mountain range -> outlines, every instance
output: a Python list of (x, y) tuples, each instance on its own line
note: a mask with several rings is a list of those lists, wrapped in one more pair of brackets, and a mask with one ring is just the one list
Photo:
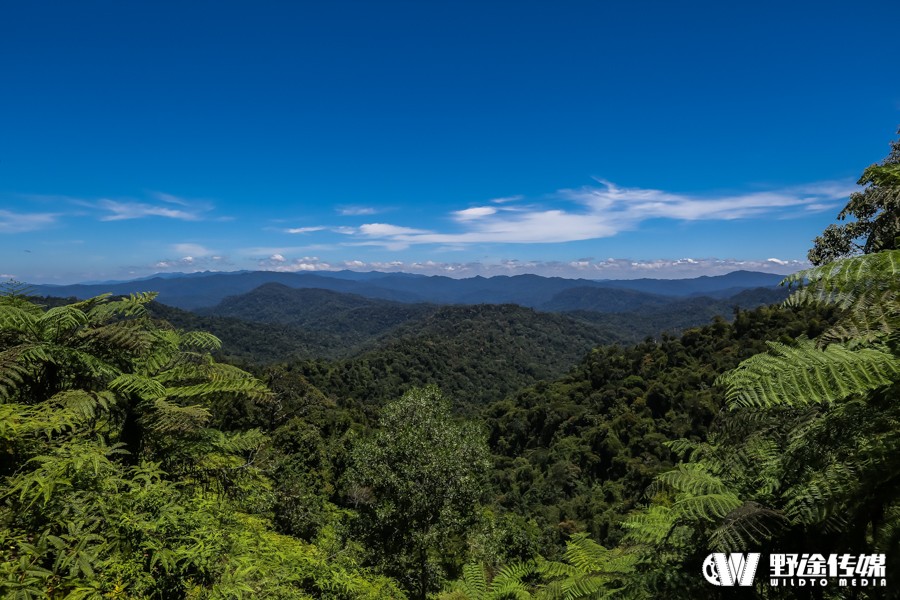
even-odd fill
[(745, 271), (737, 271), (724, 275), (672, 280), (666, 279), (607, 280), (571, 279), (533, 275), (478, 277), (459, 279), (442, 276), (427, 276), (402, 273), (358, 272), (344, 270), (335, 272), (289, 273), (267, 271), (215, 272), (158, 275), (137, 280), (65, 285), (32, 285), (32, 294), (43, 296), (89, 298), (103, 293), (124, 294), (156, 290), (160, 302), (179, 308), (191, 310), (216, 306), (228, 297), (247, 293), (265, 284), (278, 283), (290, 288), (311, 288), (358, 295), (367, 298), (409, 303), (456, 304), (513, 304), (556, 312), (570, 310), (599, 310), (603, 312), (619, 312), (615, 308), (650, 305), (663, 306), (668, 300), (698, 296), (726, 298), (748, 289), (775, 287), (784, 276), (775, 274)]

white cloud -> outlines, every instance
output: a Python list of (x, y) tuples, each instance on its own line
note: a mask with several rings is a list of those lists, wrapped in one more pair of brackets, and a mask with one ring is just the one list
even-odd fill
[(287, 233), (294, 234), (302, 234), (319, 231), (326, 229), (325, 227), (319, 226), (313, 226), (309, 227), (290, 228), (285, 230)]
[(102, 199), (96, 202), (95, 206), (109, 213), (100, 217), (100, 221), (114, 221), (134, 219), (149, 217), (160, 217), (191, 221), (197, 221), (202, 219), (201, 213), (209, 209), (205, 207), (185, 207), (179, 209), (130, 201), (120, 201), (108, 199)]
[(359, 216), (372, 215), (378, 212), (375, 208), (371, 207), (355, 206), (346, 206), (336, 208), (338, 214), (344, 216)]
[(403, 236), (429, 234), (427, 230), (418, 229), (381, 223), (370, 223), (361, 225), (358, 229), (359, 233), (364, 235), (373, 237), (396, 236)]
[(590, 186), (574, 190), (563, 190), (559, 192), (561, 197), (583, 205), (589, 209), (589, 213), (596, 215), (607, 213), (611, 219), (625, 225), (653, 218), (666, 218), (678, 220), (730, 220), (772, 213), (786, 208), (803, 207), (846, 196), (853, 190), (852, 186), (826, 182), (786, 188), (779, 190), (751, 192), (740, 194), (712, 196), (696, 196), (666, 192), (661, 190), (634, 188), (621, 188), (608, 181), (600, 181), (601, 187)]
[(212, 251), (200, 245), (186, 243), (188, 244), (175, 244), (171, 247), (173, 251), (185, 255), (179, 258), (167, 258), (156, 261), (152, 266), (158, 270), (176, 269), (191, 272), (206, 270), (221, 270), (232, 265), (229, 261), (228, 257), (216, 254)]
[(161, 192), (152, 192), (150, 195), (160, 201), (181, 206), (188, 207), (192, 205), (186, 200), (173, 195)]
[(452, 212), (455, 219), (459, 221), (467, 221), (477, 219), (495, 214), (498, 210), (496, 208), (485, 206), (480, 207), (474, 207), (467, 209)]
[(258, 266), (266, 270), (281, 272), (329, 271), (334, 270), (334, 266), (327, 262), (321, 260), (315, 256), (306, 256), (290, 260), (281, 255), (277, 254), (267, 259), (258, 261)]
[(641, 260), (622, 258), (609, 258), (601, 260), (579, 259), (568, 261), (551, 261), (506, 259), (493, 262), (444, 262), (431, 260), (419, 261), (366, 261), (359, 259), (346, 260), (336, 264), (309, 256), (276, 263), (267, 260), (259, 261), (259, 267), (270, 270), (290, 272), (309, 271), (326, 271), (344, 268), (359, 271), (405, 272), (429, 275), (442, 275), (458, 278), (481, 276), (533, 274), (570, 278), (599, 279), (628, 279), (645, 277), (660, 278), (688, 278), (706, 275), (720, 275), (739, 270), (766, 272), (784, 275), (807, 268), (811, 265), (804, 260), (774, 259), (692, 258)]
[(511, 196), (498, 198), (490, 200), (491, 203), (501, 204), (505, 204), (522, 200), (524, 196), (518, 195)]
[(711, 196), (676, 193), (653, 189), (621, 188), (605, 180), (598, 186), (559, 190), (551, 198), (556, 206), (549, 207), (534, 206), (504, 207), (479, 206), (450, 212), (450, 217), (457, 223), (458, 229), (453, 231), (432, 231), (384, 223), (372, 223), (361, 225), (356, 232), (365, 238), (364, 245), (378, 245), (397, 250), (416, 244), (441, 244), (449, 247), (477, 243), (558, 243), (611, 237), (623, 231), (634, 229), (647, 219), (667, 219), (680, 221), (731, 220), (757, 217), (780, 217), (801, 211), (821, 211), (831, 207), (834, 200), (846, 197), (855, 187), (844, 182), (822, 182), (773, 190)]
[(0, 209), (0, 233), (19, 233), (33, 231), (47, 228), (55, 224), (60, 214), (56, 213), (18, 213)]

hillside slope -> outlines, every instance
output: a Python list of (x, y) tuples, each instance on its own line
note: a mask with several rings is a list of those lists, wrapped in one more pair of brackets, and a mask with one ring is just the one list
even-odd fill
[(284, 325), (302, 329), (306, 332), (324, 334), (342, 340), (348, 349), (383, 334), (400, 325), (433, 313), (438, 307), (421, 303), (404, 303), (368, 298), (359, 295), (312, 288), (304, 289), (293, 288), (277, 283), (267, 283), (245, 294), (229, 297), (214, 307), (197, 311), (200, 315), (237, 318), (246, 321)]
[(539, 312), (515, 305), (444, 306), (426, 318), (400, 327), (369, 349), (351, 358), (332, 362), (308, 361), (298, 366), (313, 385), (334, 396), (365, 405), (379, 404), (387, 399), (396, 397), (412, 387), (435, 383), (461, 407), (498, 399), (539, 380), (561, 376), (595, 345), (618, 341), (615, 335), (601, 327), (560, 315)]

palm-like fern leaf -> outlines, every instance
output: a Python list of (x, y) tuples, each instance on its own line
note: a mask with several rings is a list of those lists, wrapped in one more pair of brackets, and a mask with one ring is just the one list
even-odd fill
[(719, 551), (728, 552), (738, 552), (758, 545), (769, 539), (788, 524), (787, 518), (779, 512), (765, 507), (753, 501), (748, 501), (729, 512), (724, 518), (721, 523), (712, 533), (710, 537), (711, 546)]
[(790, 286), (800, 286), (800, 289), (789, 298), (788, 304), (798, 305), (808, 302), (827, 302), (845, 308), (851, 307), (857, 298), (868, 292), (896, 287), (900, 272), (900, 250), (890, 250), (882, 252), (844, 259), (815, 268), (801, 271), (786, 278), (783, 282)]
[(833, 344), (824, 349), (819, 349), (811, 342), (805, 341), (794, 347), (769, 341), (770, 352), (757, 355), (741, 363), (738, 368), (720, 377), (717, 382), (725, 387), (727, 402), (733, 407), (769, 407), (781, 405), (799, 406), (812, 403), (826, 403), (888, 385), (900, 375), (900, 360), (889, 351), (879, 348), (849, 349), (841, 345)]

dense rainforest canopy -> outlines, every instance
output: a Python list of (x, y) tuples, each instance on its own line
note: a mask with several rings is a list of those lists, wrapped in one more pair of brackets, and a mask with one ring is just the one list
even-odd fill
[[(900, 404), (900, 263), (896, 142), (888, 160), (865, 171), (862, 190), (841, 214), (857, 220), (825, 231), (809, 256), (819, 266), (787, 278), (788, 300), (748, 310), (735, 307), (703, 326), (655, 334), (635, 343), (598, 326), (596, 314), (551, 315), (513, 305), (433, 307), (304, 291), (301, 297), (325, 307), (312, 322), (299, 320), (283, 304), (295, 293), (272, 287), (223, 307), (219, 315), (198, 315), (156, 304), (152, 293), (72, 302), (34, 298), (12, 285), (0, 297), (0, 595), (4, 598), (417, 598), (470, 599), (541, 598), (867, 598), (900, 596)], [(786, 552), (885, 555), (889, 588), (773, 588), (763, 576), (745, 590), (713, 586), (700, 573), (709, 553)], [(284, 322), (248, 323), (243, 317), (251, 310), (269, 310)], [(246, 343), (230, 353), (204, 328)], [(575, 291), (577, 303), (594, 302), (598, 294)], [(645, 297), (648, 324), (662, 317)], [(357, 347), (353, 355), (338, 351), (344, 339)], [(269, 296), (283, 299), (267, 309)]]

